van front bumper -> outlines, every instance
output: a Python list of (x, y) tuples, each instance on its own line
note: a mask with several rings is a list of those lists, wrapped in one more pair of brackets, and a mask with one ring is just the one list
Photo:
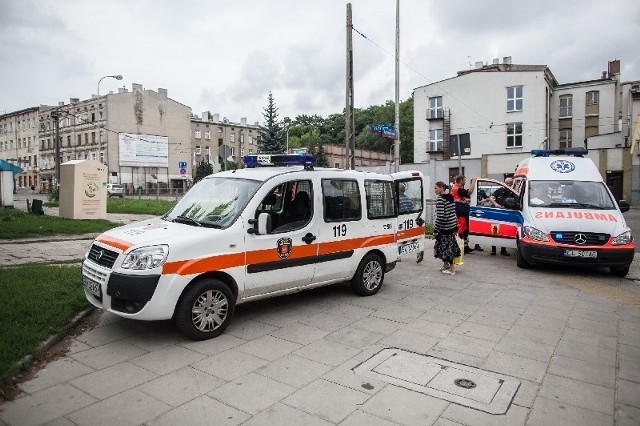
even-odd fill
[[(633, 261), (635, 249), (633, 245), (628, 248), (614, 248), (587, 247), (569, 246), (553, 246), (537, 244), (531, 244), (520, 241), (518, 248), (521, 252), (521, 256), (530, 263), (565, 264), (581, 264), (606, 267), (628, 267)], [(573, 250), (594, 251), (597, 253), (595, 258), (573, 257), (565, 255), (565, 250)]]

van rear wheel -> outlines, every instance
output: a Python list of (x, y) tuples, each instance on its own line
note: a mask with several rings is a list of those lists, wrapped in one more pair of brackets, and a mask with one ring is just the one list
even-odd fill
[(202, 279), (189, 285), (181, 297), (176, 307), (174, 318), (176, 326), (180, 332), (194, 340), (204, 340), (218, 336), (227, 328), (233, 316), (235, 305), (235, 301), (232, 291), (222, 282), (215, 279)]
[(354, 276), (351, 281), (351, 286), (354, 292), (362, 296), (369, 296), (378, 292), (384, 281), (384, 270), (385, 266), (381, 257), (376, 254), (370, 253), (363, 258), (358, 267)]

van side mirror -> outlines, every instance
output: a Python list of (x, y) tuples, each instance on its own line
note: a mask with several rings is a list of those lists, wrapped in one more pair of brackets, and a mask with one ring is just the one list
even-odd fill
[(260, 213), (257, 219), (249, 219), (248, 222), (251, 225), (253, 225), (253, 227), (247, 229), (247, 233), (250, 234), (265, 235), (272, 231), (271, 219), (271, 215), (268, 213)]
[(627, 212), (630, 208), (630, 204), (625, 200), (620, 200), (618, 201), (618, 205), (619, 207), (621, 212), (623, 213)]

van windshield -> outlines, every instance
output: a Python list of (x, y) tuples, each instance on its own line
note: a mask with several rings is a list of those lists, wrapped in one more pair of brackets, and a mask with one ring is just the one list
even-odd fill
[(530, 207), (563, 207), (591, 209), (600, 209), (607, 210), (616, 208), (615, 203), (603, 182), (575, 181), (530, 181), (528, 185), (528, 202)]
[(221, 178), (205, 178), (191, 188), (187, 193), (163, 218), (169, 221), (182, 223), (194, 226), (200, 226), (216, 228), (225, 228), (233, 224), (248, 202), (263, 182), (245, 179)]

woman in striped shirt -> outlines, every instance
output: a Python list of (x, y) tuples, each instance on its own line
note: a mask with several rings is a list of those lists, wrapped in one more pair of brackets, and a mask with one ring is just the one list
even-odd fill
[(451, 275), (455, 274), (453, 262), (453, 258), (462, 255), (456, 239), (457, 227), (457, 220), (453, 196), (447, 192), (448, 186), (443, 182), (440, 181), (435, 183), (434, 190), (438, 197), (436, 201), (436, 215), (434, 227), (435, 246), (434, 247), (434, 257), (441, 259), (444, 263), (440, 269), (442, 273)]

